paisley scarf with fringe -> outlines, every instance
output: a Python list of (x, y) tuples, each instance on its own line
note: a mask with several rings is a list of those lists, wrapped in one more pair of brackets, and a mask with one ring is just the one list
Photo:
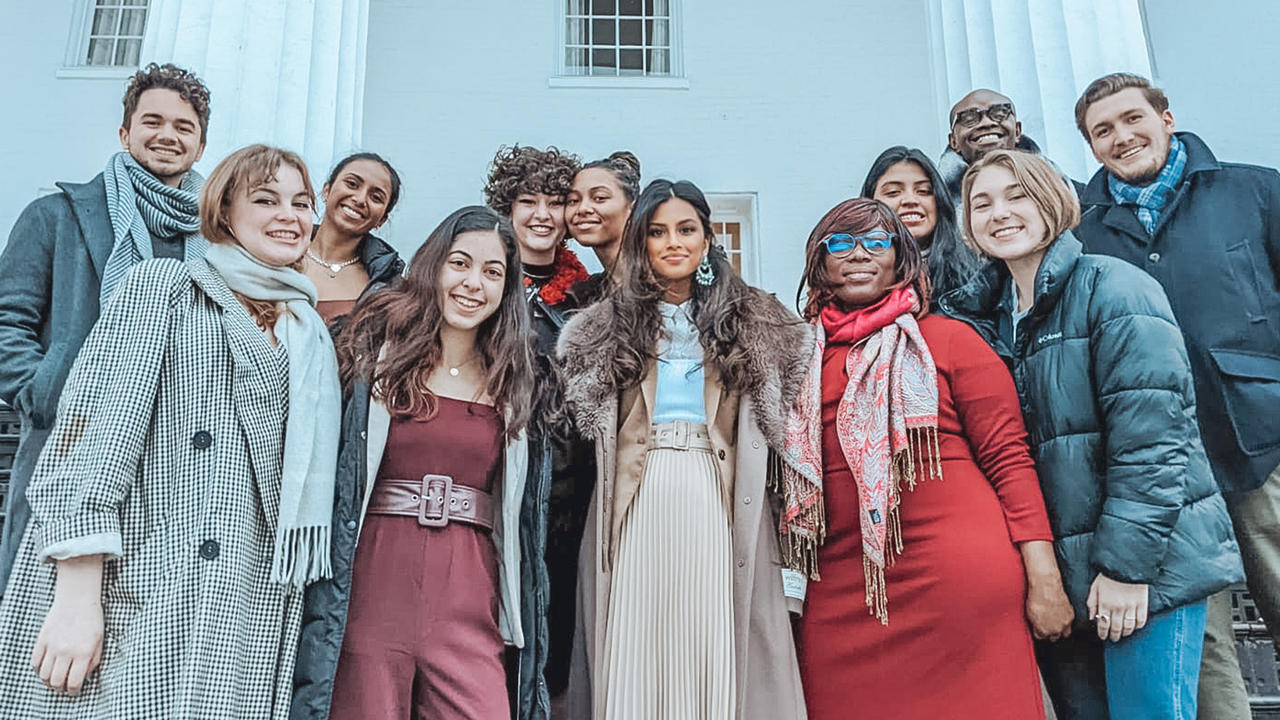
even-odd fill
[(848, 383), (837, 409), (837, 435), (858, 489), (867, 607), (883, 625), (889, 623), (884, 570), (903, 549), (899, 512), (903, 485), (912, 490), (920, 479), (941, 478), (938, 438), (937, 369), (914, 316), (920, 302), (912, 288), (894, 290), (874, 305), (847, 314), (827, 305), (815, 323), (817, 348), (796, 408), (788, 419), (781, 483), (784, 502), (782, 521), (783, 551), (788, 567), (803, 567), (811, 579), (818, 580), (817, 549), (825, 538), (825, 519), (822, 496), (821, 366), (826, 342), (851, 345), (846, 362)]

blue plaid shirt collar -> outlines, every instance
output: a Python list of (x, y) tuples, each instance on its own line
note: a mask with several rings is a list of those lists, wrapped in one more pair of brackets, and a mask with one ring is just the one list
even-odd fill
[(1108, 172), (1108, 184), (1112, 195), (1118, 204), (1135, 206), (1138, 218), (1148, 233), (1153, 234), (1165, 205), (1184, 176), (1187, 162), (1187, 151), (1182, 141), (1171, 134), (1167, 160), (1158, 177), (1150, 184), (1144, 186), (1130, 185)]

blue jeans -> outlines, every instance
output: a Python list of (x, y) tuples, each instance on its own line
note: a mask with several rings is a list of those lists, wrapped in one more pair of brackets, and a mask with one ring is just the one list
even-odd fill
[(1116, 643), (1099, 641), (1092, 626), (1076, 628), (1071, 637), (1055, 643), (1039, 643), (1037, 652), (1046, 684), (1060, 720), (1195, 720), (1197, 712), (1197, 691), (1206, 620), (1206, 603), (1202, 600), (1149, 617), (1145, 627)]

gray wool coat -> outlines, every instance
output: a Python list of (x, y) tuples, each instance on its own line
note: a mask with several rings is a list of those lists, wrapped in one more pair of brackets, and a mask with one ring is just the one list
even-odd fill
[[(762, 291), (754, 291), (744, 306), (740, 344), (749, 357), (746, 388), (736, 391), (722, 385), (717, 367), (707, 363), (704, 399), (713, 451), (722, 478), (732, 486), (733, 604), (737, 720), (803, 720), (807, 717), (789, 611), (799, 611), (801, 603), (784, 595), (781, 551), (778, 536), (778, 500), (767, 486), (770, 449), (782, 448), (787, 414), (799, 393), (813, 346), (810, 328)], [(566, 400), (580, 430), (595, 443), (597, 466), (596, 482), (579, 556), (579, 609), (567, 695), (568, 717), (577, 720), (599, 716), (603, 708), (592, 692), (602, 671), (604, 642), (611, 588), (611, 559), (617, 498), (636, 493), (642, 477), (655, 397), (656, 371), (653, 364), (640, 386), (621, 390), (610, 386), (608, 366), (617, 355), (619, 338), (610, 304), (602, 301), (576, 315), (563, 329), (558, 344)]]
[[(301, 593), (288, 591), (269, 579), (280, 494), (284, 425), (287, 409), (287, 357), (283, 348), (273, 348), (216, 272), (204, 261), (151, 260), (137, 265), (91, 332), (70, 375), (54, 427), (29, 488), (32, 515), (0, 611), (0, 702), (6, 716), (41, 718), (287, 718), (302, 603)], [(106, 552), (102, 596), (105, 635), (102, 664), (79, 698), (65, 698), (46, 689), (32, 671), (28, 658), (53, 596), (55, 566), (40, 556), (67, 557)]]
[(88, 183), (57, 183), (62, 192), (41, 197), (27, 206), (14, 224), (0, 262), (0, 397), (18, 411), (21, 425), (20, 446), (14, 459), (7, 502), (7, 519), (0, 533), (0, 589), (4, 585), (30, 514), (24, 492), (52, 424), (61, 390), (77, 354), (99, 315), (100, 274), (115, 242), (107, 210), (104, 179), (100, 174)]

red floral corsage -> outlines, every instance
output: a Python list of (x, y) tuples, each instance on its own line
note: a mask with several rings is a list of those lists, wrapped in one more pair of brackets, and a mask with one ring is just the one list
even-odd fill
[[(553, 265), (553, 276), (539, 289), (539, 295), (548, 305), (553, 306), (557, 305), (565, 300), (567, 291), (574, 285), (589, 278), (589, 274), (584, 266), (572, 251), (564, 247), (558, 247)], [(524, 279), (524, 286), (528, 287), (533, 283), (527, 275)]]

